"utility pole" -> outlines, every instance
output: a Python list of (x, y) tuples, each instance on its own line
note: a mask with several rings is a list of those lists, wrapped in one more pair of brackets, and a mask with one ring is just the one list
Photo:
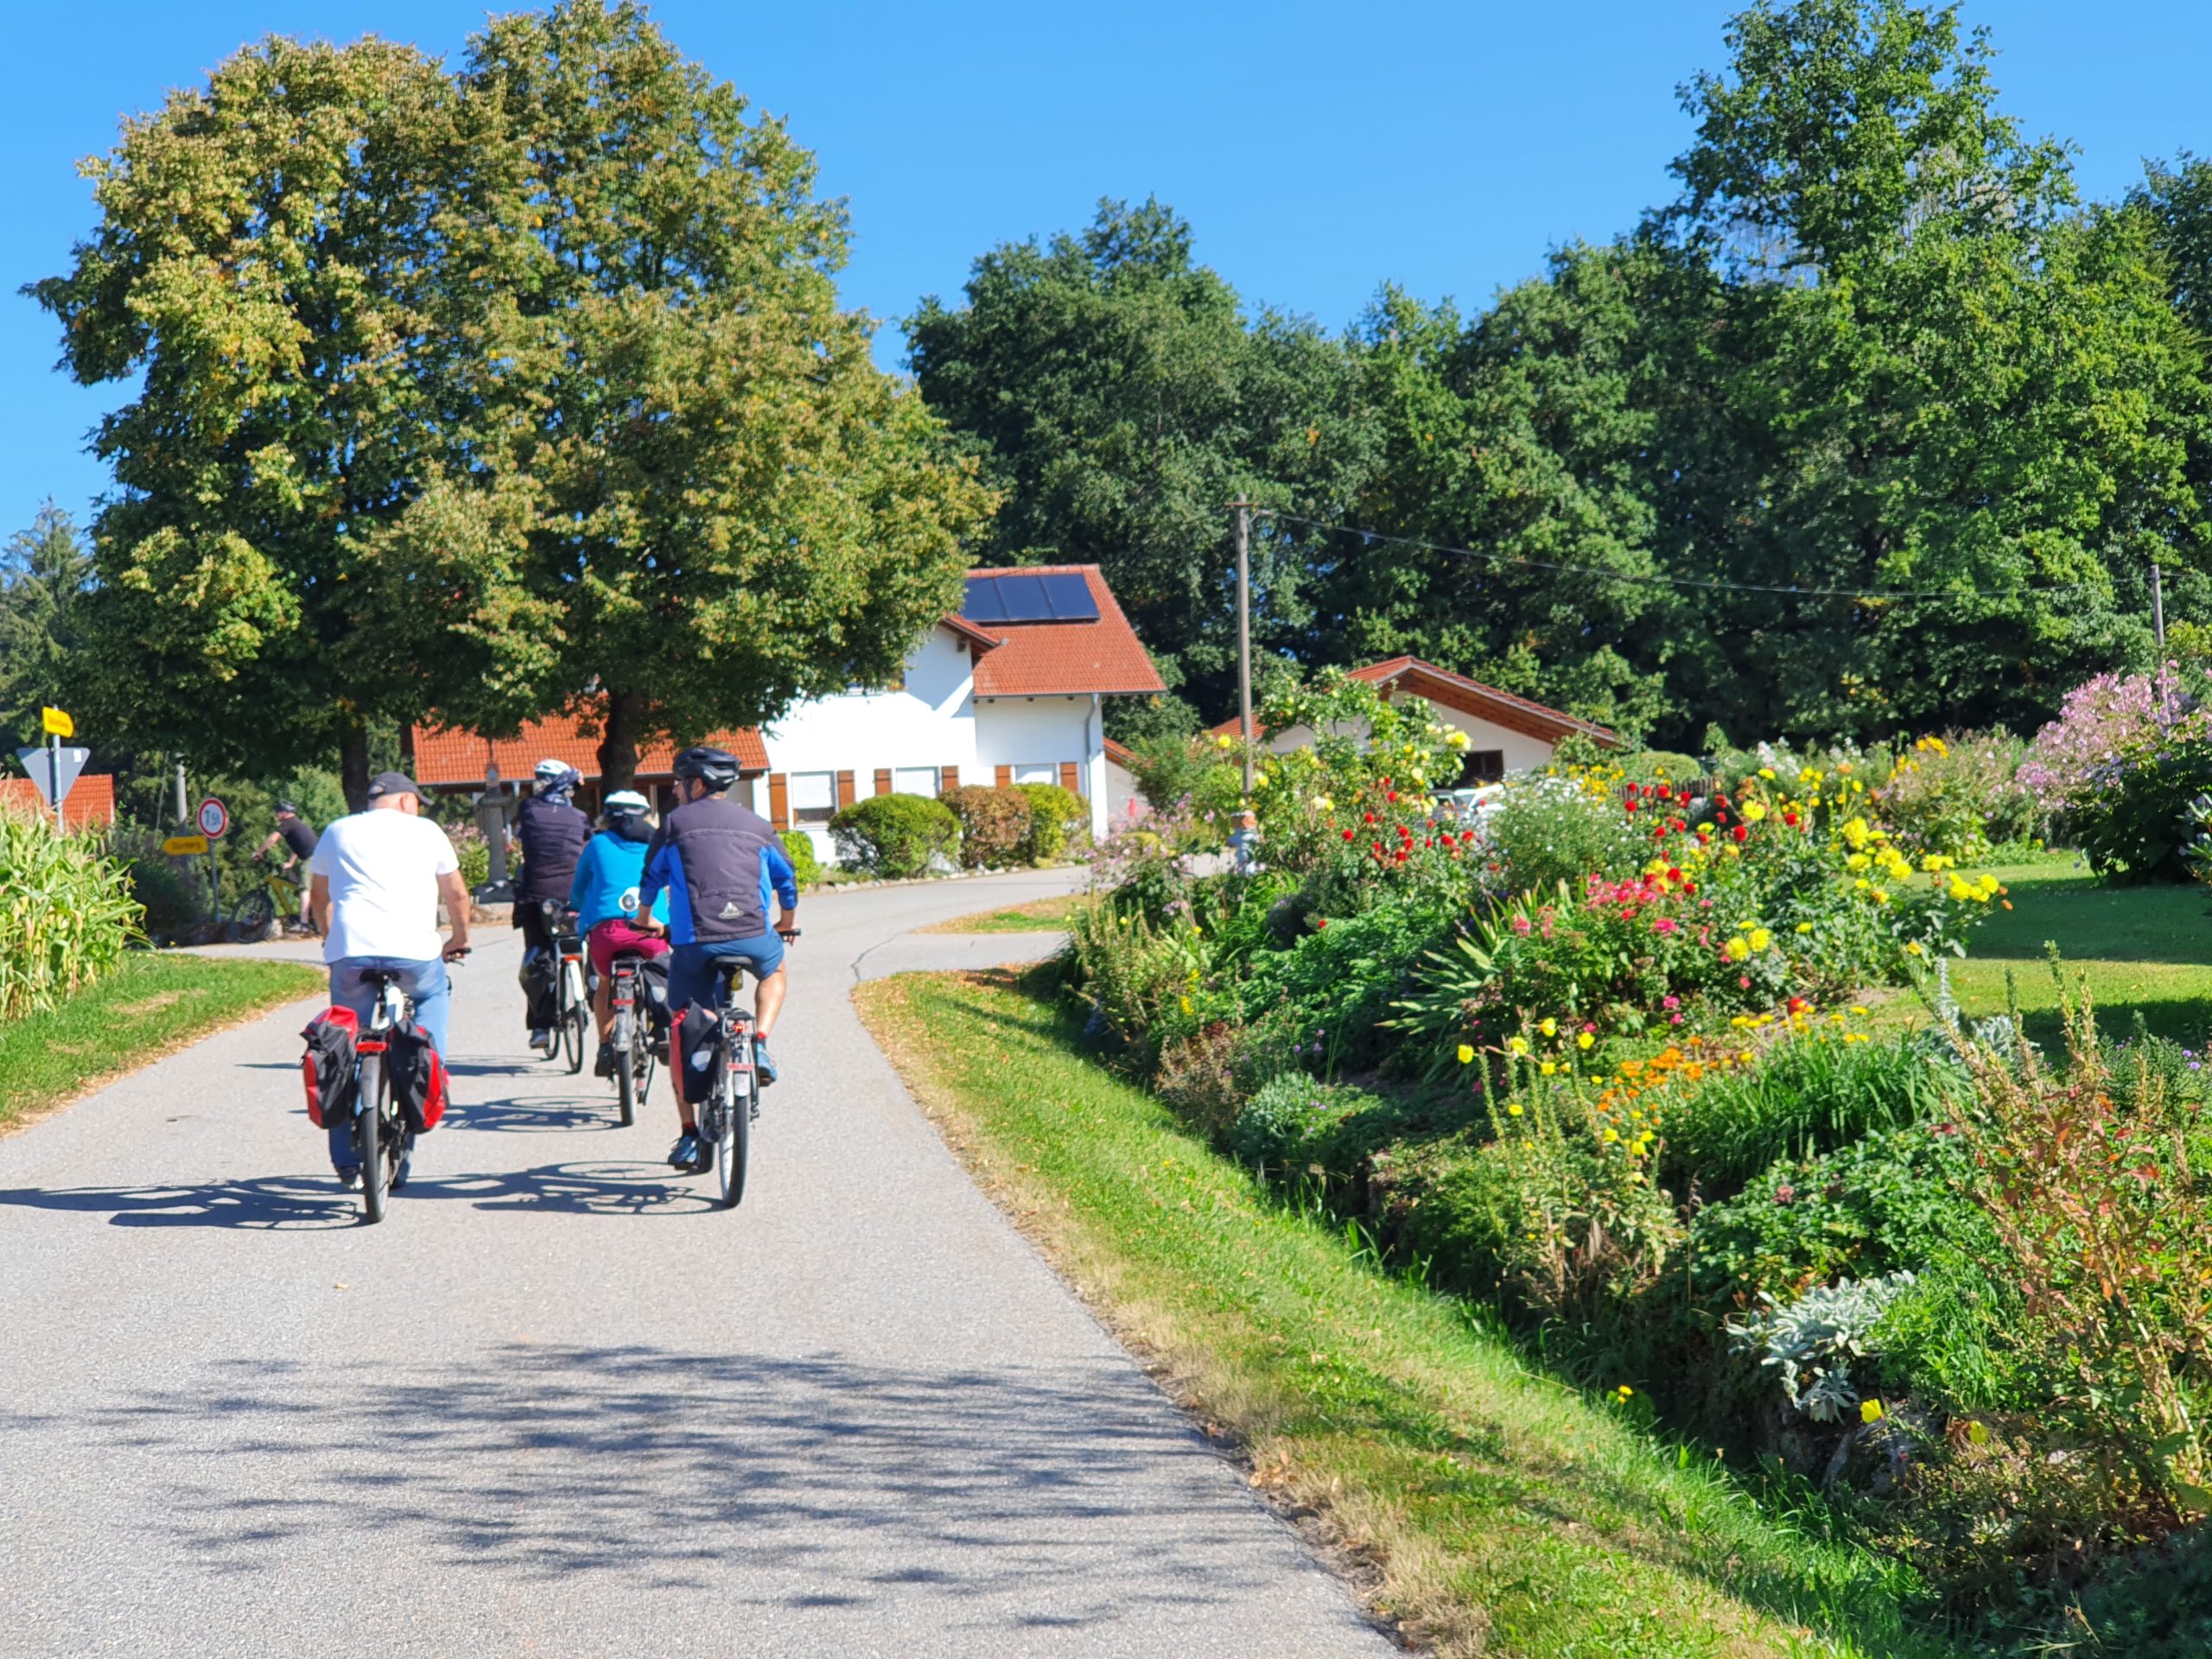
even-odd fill
[(188, 804), (186, 769), (183, 760), (180, 758), (176, 766), (175, 785), (175, 801), (176, 822), (181, 826), (188, 828), (191, 816)]
[(1241, 494), (1233, 503), (1237, 593), (1237, 632), (1240, 728), (1243, 740), (1243, 790), (1248, 801), (1255, 791), (1253, 747), (1255, 738), (1251, 700), (1249, 624), (1249, 501)]
[(2160, 702), (2159, 717), (2164, 721), (2168, 711), (2166, 639), (2163, 613), (2163, 589), (2161, 568), (2155, 561), (2152, 566), (2154, 632), (2158, 659), (2158, 682)]

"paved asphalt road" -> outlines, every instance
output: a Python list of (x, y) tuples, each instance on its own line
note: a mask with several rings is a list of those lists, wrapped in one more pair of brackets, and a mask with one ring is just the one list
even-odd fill
[(493, 931), (456, 977), (454, 1110), (417, 1154), (416, 1180), (375, 1229), (335, 1186), (299, 1100), (299, 1005), (200, 1044), (0, 1143), (0, 1656), (55, 1655), (1382, 1655), (1391, 1647), (967, 1180), (861, 1029), (847, 997), (855, 975), (1034, 955), (1038, 936), (899, 938), (909, 928), (1066, 887), (1056, 873), (811, 899), (746, 1204), (727, 1215), (661, 1163), (674, 1132), (664, 1079), (636, 1128), (613, 1126), (611, 1085), (531, 1061), (523, 1040), (514, 935)]

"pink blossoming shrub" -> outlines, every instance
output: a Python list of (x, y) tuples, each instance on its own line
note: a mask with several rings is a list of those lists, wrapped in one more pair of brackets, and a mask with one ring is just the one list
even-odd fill
[(2168, 663), (2163, 697), (2158, 675), (2100, 675), (2074, 690), (2063, 700), (2059, 718), (2038, 731), (2018, 774), (2019, 781), (2047, 811), (2067, 811), (2093, 799), (2134, 766), (2162, 748), (2212, 739), (2212, 712), (2180, 695), (2178, 664)]

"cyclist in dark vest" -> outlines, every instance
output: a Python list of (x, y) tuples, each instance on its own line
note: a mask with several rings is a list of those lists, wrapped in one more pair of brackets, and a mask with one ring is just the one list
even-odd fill
[[(278, 802), (275, 810), (275, 827), (254, 855), (257, 861), (263, 861), (280, 842), (288, 849), (288, 856), (280, 869), (288, 875), (306, 859), (311, 859), (318, 842), (317, 831), (302, 817), (296, 803), (287, 800)], [(298, 924), (304, 928), (310, 924), (309, 882), (301, 880)]]
[[(669, 811), (648, 847), (638, 912), (646, 918), (664, 890), (669, 896), (667, 926), (672, 946), (669, 985), (669, 1009), (679, 1020), (688, 1005), (711, 1003), (715, 962), (734, 959), (753, 969), (759, 979), (754, 1005), (754, 1064), (763, 1085), (778, 1078), (767, 1045), (785, 998), (786, 982), (782, 965), (786, 942), (796, 931), (797, 885), (792, 866), (771, 824), (723, 793), (739, 779), (740, 762), (726, 751), (696, 747), (677, 756), (672, 768), (681, 803)], [(669, 1068), (683, 1132), (669, 1161), (678, 1169), (704, 1173), (711, 1154), (698, 1135), (693, 1106), (683, 1098), (683, 1065)], [(766, 917), (772, 895), (782, 910), (772, 930)]]
[[(521, 868), (514, 887), (513, 918), (524, 934), (525, 950), (524, 983), (528, 995), (533, 966), (544, 961), (554, 943), (541, 907), (545, 900), (566, 902), (577, 862), (592, 832), (590, 820), (570, 798), (582, 779), (580, 772), (556, 760), (546, 759), (535, 768), (535, 792), (517, 809), (515, 833), (521, 848)], [(532, 1048), (550, 1054), (554, 1039), (549, 997), (533, 995), (526, 1014)], [(545, 986), (550, 986), (550, 976), (543, 976)]]

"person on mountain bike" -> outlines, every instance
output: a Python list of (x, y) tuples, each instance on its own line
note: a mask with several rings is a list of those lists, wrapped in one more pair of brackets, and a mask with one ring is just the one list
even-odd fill
[[(599, 979), (592, 998), (599, 1035), (596, 1076), (613, 1077), (616, 1058), (609, 1046), (613, 1020), (612, 964), (619, 953), (654, 958), (667, 953), (671, 948), (661, 934), (639, 926), (639, 887), (653, 829), (645, 798), (633, 791), (620, 791), (606, 797), (600, 830), (587, 844), (576, 865), (567, 901), (585, 936), (590, 965)], [(667, 896), (664, 891), (644, 921), (666, 923)]]
[(521, 847), (522, 866), (514, 885), (513, 921), (523, 932), (525, 951), (524, 982), (531, 1003), (526, 1011), (531, 1048), (550, 1055), (555, 1041), (549, 974), (537, 991), (531, 991), (532, 969), (547, 960), (555, 943), (542, 907), (544, 900), (566, 901), (582, 852), (592, 832), (589, 818), (573, 804), (572, 794), (582, 779), (580, 772), (563, 761), (546, 758), (535, 768), (535, 791), (516, 812), (515, 835)]
[[(667, 927), (673, 944), (669, 985), (669, 1010), (679, 1020), (688, 1005), (712, 1006), (715, 962), (735, 961), (752, 968), (759, 978), (754, 1010), (754, 1065), (763, 1085), (778, 1079), (767, 1044), (785, 999), (786, 982), (782, 965), (786, 942), (796, 931), (797, 886), (793, 868), (772, 826), (725, 793), (740, 777), (740, 761), (724, 750), (694, 747), (677, 757), (672, 768), (681, 803), (669, 811), (649, 844), (639, 894), (640, 915), (647, 915), (664, 893), (673, 893)], [(693, 1105), (683, 1097), (683, 1066), (678, 1062), (669, 1070), (683, 1133), (669, 1160), (676, 1169), (704, 1173), (712, 1152), (699, 1137)], [(766, 918), (772, 896), (780, 903), (781, 913), (772, 931)]]
[[(296, 804), (288, 800), (278, 802), (275, 810), (275, 827), (254, 855), (257, 861), (263, 861), (280, 841), (285, 844), (289, 853), (280, 870), (288, 874), (315, 853), (319, 837), (315, 829), (301, 815)], [(310, 896), (306, 881), (301, 881), (298, 918), (299, 925), (306, 927), (310, 920)]]
[[(309, 891), (313, 918), (323, 935), (332, 1003), (351, 1008), (365, 1026), (373, 1011), (378, 992), (365, 978), (370, 970), (397, 973), (415, 1007), (415, 1020), (442, 1056), (447, 1051), (449, 989), (444, 964), (467, 954), (470, 900), (454, 848), (442, 826), (420, 815), (421, 800), (416, 784), (399, 772), (385, 772), (372, 780), (365, 810), (335, 821), (324, 830), (311, 858)], [(334, 1116), (327, 1128), (332, 1163), (344, 1185), (355, 1186), (361, 1177), (349, 1120)], [(436, 906), (442, 897), (451, 920), (450, 935), (442, 942), (436, 929)], [(408, 1160), (404, 1154), (398, 1179), (404, 1182)]]

